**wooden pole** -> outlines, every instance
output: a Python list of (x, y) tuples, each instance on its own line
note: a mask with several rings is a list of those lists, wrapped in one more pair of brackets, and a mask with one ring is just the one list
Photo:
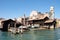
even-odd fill
[(14, 25), (15, 29), (16, 27), (16, 22)]

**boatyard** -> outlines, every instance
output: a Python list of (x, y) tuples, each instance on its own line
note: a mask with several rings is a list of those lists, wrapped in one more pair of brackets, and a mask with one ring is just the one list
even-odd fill
[[(23, 33), (25, 31), (35, 30), (48, 29), (52, 29), (59, 28), (59, 25), (57, 28), (57, 21), (58, 23), (57, 19), (54, 18), (54, 7), (51, 6), (50, 8), (50, 12), (45, 12), (45, 14), (37, 11), (33, 11), (31, 12), (29, 17), (26, 17), (25, 13), (23, 17), (15, 18), (14, 20), (12, 19), (6, 19), (8, 20), (1, 18), (0, 21), (1, 19), (0, 23), (1, 29), (2, 31), (6, 31), (11, 32), (15, 34), (16, 32), (16, 34)], [(51, 10), (52, 10), (52, 11), (51, 12)]]
[(60, 10), (59, 12), (60, 9), (60, 5), (59, 7), (60, 0), (0, 0), (0, 40), (60, 40)]

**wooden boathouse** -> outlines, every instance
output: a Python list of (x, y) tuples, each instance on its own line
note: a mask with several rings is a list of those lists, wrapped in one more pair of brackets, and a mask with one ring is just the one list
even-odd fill
[(7, 30), (11, 27), (18, 27), (22, 24), (21, 23), (17, 23), (17, 22), (11, 19), (7, 19), (9, 20), (2, 21), (2, 25), (3, 25), (2, 31), (9, 31)]
[(48, 19), (48, 17), (43, 18), (45, 19), (38, 19), (30, 20), (29, 19), (28, 24), (32, 25), (33, 23), (33, 25), (38, 24), (40, 27), (45, 28), (43, 27), (50, 29), (50, 28), (54, 28), (55, 30), (56, 24), (56, 20), (50, 19)]
[(38, 13), (37, 12), (35, 16), (35, 11), (34, 14), (32, 12), (32, 17), (31, 15), (28, 21), (29, 26), (30, 25), (34, 25), (38, 24), (40, 26), (38, 27), (46, 28), (51, 29), (49, 28), (54, 28), (55, 30), (56, 24), (56, 20), (54, 19), (50, 19), (48, 15), (49, 14), (44, 14)]

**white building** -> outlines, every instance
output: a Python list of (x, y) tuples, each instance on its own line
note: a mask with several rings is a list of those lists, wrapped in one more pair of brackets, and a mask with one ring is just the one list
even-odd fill
[(40, 19), (47, 16), (48, 18), (49, 16), (49, 14), (48, 13), (44, 13), (46, 14), (36, 11), (32, 11), (30, 14), (29, 20)]
[(3, 26), (2, 21), (6, 20), (4, 18), (0, 18), (0, 28), (4, 27)]
[(18, 17), (20, 18), (17, 18), (17, 22), (23, 23), (22, 22), (22, 17)]
[(52, 6), (51, 5), (49, 15), (50, 19), (54, 19), (54, 7)]
[(35, 19), (38, 14), (38, 12), (36, 11), (32, 11), (30, 14), (30, 18), (29, 16), (30, 20), (32, 19)]

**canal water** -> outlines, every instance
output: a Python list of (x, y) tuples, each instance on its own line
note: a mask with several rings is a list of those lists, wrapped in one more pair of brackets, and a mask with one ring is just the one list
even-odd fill
[(48, 30), (50, 29), (40, 30), (33, 31), (33, 30), (25, 32), (22, 34), (15, 34), (17, 35), (10, 33), (12, 32), (4, 32), (0, 31), (0, 40), (60, 40), (60, 28), (54, 30), (52, 29)]

